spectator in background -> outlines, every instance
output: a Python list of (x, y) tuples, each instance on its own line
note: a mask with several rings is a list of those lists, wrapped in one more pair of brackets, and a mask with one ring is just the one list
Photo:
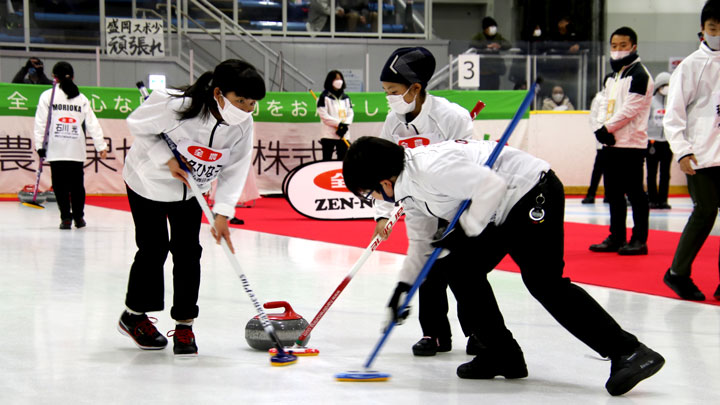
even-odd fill
[(337, 160), (343, 160), (349, 145), (347, 132), (350, 124), (352, 123), (354, 114), (351, 100), (344, 92), (346, 85), (344, 77), (340, 71), (336, 70), (332, 70), (327, 75), (324, 84), (324, 89), (317, 101), (317, 111), (323, 124), (322, 135), (320, 142), (322, 146), (323, 160), (326, 161), (332, 160), (334, 150), (337, 155)]
[[(526, 54), (534, 55), (544, 53), (544, 43), (546, 35), (539, 23), (532, 22), (521, 32), (520, 41), (516, 42), (516, 47), (520, 49), (522, 54)], [(514, 83), (514, 90), (518, 89), (524, 85), (525, 90), (527, 87), (527, 60), (524, 58), (513, 58), (511, 64), (508, 79)]]
[(337, 0), (336, 3), (337, 6), (336, 11), (336, 31), (356, 32), (363, 31), (367, 31), (367, 25), (371, 19), (377, 19), (377, 13), (375, 12), (371, 14), (369, 10), (369, 0)]
[(547, 110), (562, 111), (575, 110), (572, 104), (567, 96), (564, 92), (563, 87), (558, 85), (553, 87), (551, 97), (544, 98), (543, 104), (541, 110)]
[(472, 45), (480, 54), (495, 55), (488, 57), (481, 57), (480, 70), (480, 89), (485, 90), (498, 90), (500, 87), (500, 77), (506, 73), (506, 67), (504, 62), (498, 55), (500, 50), (506, 50), (511, 47), (510, 42), (499, 33), (496, 21), (491, 17), (485, 17), (482, 21), (483, 31), (475, 35), (472, 39)]
[(572, 22), (570, 17), (564, 16), (557, 21), (557, 29), (550, 33), (548, 46), (551, 53), (575, 54), (579, 52), (581, 48), (581, 40), (575, 26)]
[[(698, 49), (681, 62), (671, 76), (667, 100), (666, 113), (663, 120), (666, 135), (674, 154), (678, 156), (679, 167), (687, 176), (688, 189), (693, 202), (693, 210), (679, 240), (672, 264), (665, 274), (664, 281), (680, 298), (687, 300), (704, 300), (705, 296), (691, 280), (692, 264), (711, 231), (716, 220), (720, 203), (720, 145), (717, 141), (720, 136), (720, 128), (717, 124), (718, 116), (717, 106), (720, 89), (720, 0), (708, 0), (702, 9), (701, 16), (702, 41)], [(720, 300), (720, 284), (713, 295), (715, 299)]]
[[(648, 124), (648, 131), (649, 143), (647, 151), (647, 188), (650, 208), (659, 209), (669, 209), (672, 207), (667, 203), (670, 177), (670, 167), (673, 155), (668, 142), (665, 136), (662, 122), (665, 114), (666, 96), (668, 92), (670, 75), (668, 72), (662, 72), (655, 77), (655, 88), (651, 106), (650, 118)], [(659, 169), (659, 185), (657, 181), (658, 167)]]
[[(603, 172), (605, 163), (605, 156), (603, 146), (599, 141), (595, 140), (596, 146), (596, 155), (591, 175), (591, 179), (586, 196), (582, 201), (582, 204), (594, 204), (597, 190), (600, 181), (603, 176)], [(609, 74), (604, 78), (602, 88), (594, 97), (591, 103), (589, 118), (590, 128), (593, 132), (602, 127), (605, 117), (605, 111), (600, 107), (604, 104), (605, 98), (604, 92), (606, 84), (612, 74)]]
[[(605, 110), (604, 125), (595, 131), (596, 139), (603, 144), (607, 163), (604, 171), (606, 196), (610, 206), (610, 234), (603, 242), (589, 246), (592, 252), (616, 252), (621, 255), (648, 255), (647, 241), (649, 222), (649, 211), (647, 195), (643, 187), (644, 163), (648, 140), (647, 128), (653, 89), (653, 81), (645, 66), (641, 63), (637, 50), (637, 35), (630, 27), (621, 27), (613, 32), (610, 38), (611, 52), (611, 66), (614, 73), (608, 81), (604, 92), (605, 98), (601, 107)], [(626, 226), (627, 206), (625, 194), (631, 203), (634, 226), (629, 244), (626, 239), (627, 230)]]
[(39, 84), (52, 84), (52, 80), (45, 75), (43, 62), (38, 58), (34, 57), (30, 57), (24, 66), (20, 69), (12, 80), (12, 83)]

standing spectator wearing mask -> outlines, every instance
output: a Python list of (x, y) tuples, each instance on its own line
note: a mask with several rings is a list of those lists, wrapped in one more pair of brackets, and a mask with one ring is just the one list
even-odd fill
[(472, 45), (480, 54), (494, 55), (487, 57), (481, 57), (480, 68), (480, 90), (498, 90), (500, 87), (500, 77), (506, 73), (506, 69), (505, 62), (498, 55), (499, 51), (509, 49), (512, 45), (498, 31), (497, 22), (491, 17), (485, 17), (482, 21), (483, 31), (475, 35), (472, 39)]
[(316, 107), (322, 123), (322, 137), (320, 140), (322, 147), (323, 161), (327, 161), (332, 160), (333, 151), (337, 153), (337, 160), (343, 160), (349, 144), (348, 140), (349, 136), (348, 132), (349, 126), (353, 121), (354, 114), (351, 100), (344, 92), (346, 85), (342, 73), (337, 70), (332, 70), (327, 75), (324, 84), (324, 90), (318, 98)]
[(25, 65), (19, 70), (12, 80), (12, 83), (37, 84), (43, 84), (47, 85), (52, 84), (52, 80), (47, 77), (44, 72), (44, 67), (43, 62), (38, 58), (32, 57), (27, 60)]
[[(650, 208), (659, 209), (669, 209), (672, 207), (667, 203), (670, 177), (670, 167), (673, 155), (668, 142), (665, 136), (662, 122), (665, 114), (666, 97), (668, 93), (670, 74), (666, 72), (662, 72), (655, 77), (655, 88), (651, 106), (651, 112), (648, 124), (648, 131), (649, 143), (647, 151), (647, 188)], [(659, 184), (656, 178), (659, 170)]]
[(542, 110), (546, 110), (563, 111), (574, 110), (574, 107), (567, 96), (566, 96), (562, 87), (560, 86), (554, 86), (552, 90), (552, 96), (543, 100)]
[[(610, 234), (603, 242), (591, 245), (589, 249), (594, 252), (616, 252), (622, 255), (646, 255), (648, 251), (647, 244), (649, 221), (649, 209), (647, 195), (644, 189), (644, 161), (648, 142), (647, 127), (653, 90), (653, 80), (637, 54), (637, 35), (630, 27), (621, 27), (611, 34), (611, 64), (614, 74), (607, 82), (604, 92), (605, 98), (601, 107), (605, 112), (604, 125), (595, 131), (596, 139), (604, 145), (606, 163), (604, 172), (606, 197), (610, 206)], [(626, 239), (627, 230), (626, 226), (627, 206), (625, 194), (631, 203), (634, 226), (629, 244)]]

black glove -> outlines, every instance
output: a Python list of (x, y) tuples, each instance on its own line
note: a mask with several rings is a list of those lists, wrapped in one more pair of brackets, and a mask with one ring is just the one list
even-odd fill
[(398, 308), (404, 301), (407, 294), (411, 290), (411, 285), (403, 282), (399, 282), (396, 287), (392, 296), (388, 304), (389, 314), (387, 325), (389, 325), (391, 321), (399, 325), (403, 323), (405, 319), (409, 316), (410, 310), (410, 306), (406, 307), (400, 315), (398, 315)]
[(349, 126), (348, 124), (343, 123), (339, 123), (336, 132), (336, 134), (342, 138), (347, 133)]
[(616, 142), (613, 134), (608, 132), (606, 126), (603, 126), (594, 132), (597, 140), (602, 144), (609, 146), (613, 146)]
[(459, 222), (456, 223), (456, 224), (447, 235), (442, 236), (446, 227), (439, 227), (431, 244), (433, 247), (446, 249), (452, 251), (461, 249), (469, 245), (470, 239), (465, 233)]
[(38, 149), (37, 152), (40, 158), (46, 158), (46, 150), (42, 148), (40, 149)]

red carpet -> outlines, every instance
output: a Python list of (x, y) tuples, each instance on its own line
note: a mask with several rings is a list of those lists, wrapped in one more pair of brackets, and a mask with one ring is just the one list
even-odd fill
[[(589, 244), (601, 242), (608, 234), (608, 226), (573, 223), (566, 223), (565, 250), (565, 275), (578, 282), (667, 297), (677, 298), (661, 279), (671, 263), (680, 233), (650, 230), (648, 243), (650, 254), (646, 256), (620, 256), (616, 254), (591, 253), (588, 249)], [(283, 198), (260, 198), (253, 208), (237, 208), (237, 217), (245, 221), (245, 225), (232, 225), (243, 229), (365, 248), (370, 242), (374, 225), (372, 220), (336, 221), (322, 221), (309, 219), (295, 212)], [(694, 264), (693, 279), (707, 297), (706, 304), (720, 305), (720, 301), (713, 300), (712, 295), (718, 285), (718, 249), (720, 237), (711, 236), (701, 250)], [(394, 228), (392, 237), (379, 246), (379, 250), (396, 253), (406, 253), (407, 243), (404, 223), (402, 219)], [(88, 197), (88, 204), (116, 209), (129, 210), (126, 197)], [(498, 267), (505, 270), (518, 272), (518, 268), (508, 256)]]

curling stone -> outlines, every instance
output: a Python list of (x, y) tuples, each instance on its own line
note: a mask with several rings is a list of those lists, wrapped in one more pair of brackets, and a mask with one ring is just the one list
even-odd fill
[[(28, 184), (23, 187), (23, 189), (18, 192), (18, 197), (21, 202), (28, 203), (32, 203), (33, 201), (34, 185)], [(38, 192), (36, 199), (36, 203), (43, 203), (46, 199), (43, 192)]]
[[(289, 303), (285, 301), (274, 301), (265, 303), (263, 307), (267, 309), (280, 308), (284, 308), (284, 312), (281, 313), (267, 314), (277, 336), (283, 346), (292, 346), (300, 335), (308, 327), (308, 322), (293, 310)], [(245, 338), (249, 346), (257, 350), (266, 351), (275, 346), (273, 341), (265, 331), (259, 319), (258, 315), (248, 321), (245, 328)], [(303, 343), (307, 343), (309, 336)]]
[(47, 202), (56, 202), (56, 197), (54, 191), (52, 187), (49, 187), (51, 188), (44, 192), (42, 194)]

